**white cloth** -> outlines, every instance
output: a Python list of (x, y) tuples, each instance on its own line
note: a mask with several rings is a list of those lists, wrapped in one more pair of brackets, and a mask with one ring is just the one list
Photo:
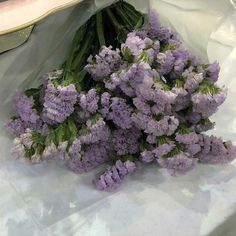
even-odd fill
[[(20, 47), (0, 55), (0, 145), (0, 236), (129, 236), (133, 235), (140, 236), (146, 235), (151, 236), (163, 235), (164, 236), (235, 235), (236, 229), (233, 216), (236, 212), (236, 163), (223, 166), (200, 165), (194, 170), (185, 176), (176, 178), (170, 177), (165, 170), (159, 170), (155, 166), (149, 167), (134, 174), (115, 193), (105, 193), (95, 190), (92, 181), (100, 169), (81, 175), (76, 175), (68, 170), (59, 162), (44, 163), (32, 166), (26, 163), (11, 160), (10, 151), (12, 140), (5, 131), (3, 124), (11, 113), (11, 99), (16, 90), (32, 86), (39, 83), (38, 78), (46, 72), (58, 67), (65, 59), (68, 52), (68, 46), (77, 27), (99, 8), (113, 2), (108, 0), (86, 0), (77, 6), (64, 10), (53, 15), (38, 24), (26, 44)], [(163, 21), (176, 29), (191, 49), (207, 61), (207, 51), (211, 62), (218, 57), (222, 67), (221, 77), (219, 83), (229, 86), (229, 96), (226, 102), (214, 117), (217, 122), (216, 128), (213, 132), (236, 141), (234, 96), (236, 87), (235, 83), (236, 43), (235, 19), (236, 15), (230, 1), (222, 0), (152, 0), (148, 2), (132, 0), (139, 8), (146, 11), (149, 6), (156, 8), (160, 14)]]

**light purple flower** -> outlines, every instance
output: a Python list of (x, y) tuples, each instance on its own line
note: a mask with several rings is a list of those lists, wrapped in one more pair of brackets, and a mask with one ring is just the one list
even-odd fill
[(215, 61), (215, 62), (211, 64), (207, 67), (206, 72), (207, 75), (209, 80), (213, 82), (216, 82), (218, 80), (220, 69), (219, 63)]
[(157, 158), (161, 158), (167, 154), (175, 148), (175, 143), (173, 141), (169, 141), (169, 142), (162, 144), (157, 147), (152, 151), (155, 157), (155, 158), (159, 159)]
[(181, 153), (179, 154), (169, 158), (161, 158), (157, 159), (158, 164), (163, 168), (165, 168), (169, 171), (172, 176), (180, 176), (185, 174), (189, 171), (193, 169), (196, 165), (198, 160), (195, 158), (190, 158), (187, 154), (183, 153)]
[(19, 136), (25, 132), (25, 129), (24, 122), (19, 118), (15, 119), (12, 119), (7, 122), (5, 126), (6, 126), (7, 130), (11, 133), (11, 135), (15, 136)]
[(188, 145), (194, 144), (198, 142), (199, 141), (199, 137), (198, 134), (194, 133), (196, 132), (191, 132), (189, 133), (184, 134), (178, 133), (176, 133), (175, 138), (175, 140), (179, 142), (180, 143), (182, 143)]
[(155, 159), (154, 155), (152, 151), (145, 150), (139, 155), (141, 155), (141, 159), (143, 162), (150, 163)]
[(88, 94), (82, 94), (79, 99), (79, 105), (85, 110), (89, 112), (94, 113), (97, 111), (98, 107), (99, 96), (97, 94), (95, 89), (91, 89), (86, 93)]
[(163, 53), (159, 53), (157, 56), (156, 60), (158, 67), (157, 65), (157, 70), (160, 75), (164, 75), (169, 73), (172, 69), (173, 68), (175, 59), (170, 50), (168, 50)]
[(115, 164), (107, 169), (99, 178), (96, 182), (95, 184), (97, 189), (109, 192), (116, 190), (121, 184), (128, 175), (134, 172), (136, 168), (136, 164), (134, 162), (128, 161), (124, 162), (124, 163), (119, 160), (115, 162)]
[(200, 92), (194, 93), (191, 99), (193, 104), (193, 112), (201, 113), (201, 114), (205, 119), (215, 113), (220, 105), (224, 102), (226, 98), (227, 92), (224, 88), (223, 90), (221, 90), (216, 94), (209, 94), (211, 93), (205, 94)]
[(147, 125), (151, 118), (149, 118), (151, 117), (140, 112), (137, 113), (133, 113), (131, 118), (133, 122), (136, 127), (137, 128), (143, 130), (145, 130), (147, 127)]
[(94, 80), (98, 80), (96, 81), (102, 80), (110, 75), (120, 67), (121, 60), (120, 53), (120, 52), (117, 48), (116, 52), (115, 50), (112, 50), (112, 46), (108, 47), (103, 46), (101, 50), (98, 55), (95, 56), (95, 60), (94, 62), (91, 60), (90, 59), (88, 60), (89, 64), (85, 66), (85, 70), (92, 76)]
[(151, 112), (150, 106), (144, 101), (138, 97), (134, 97), (136, 98), (133, 98), (133, 103), (136, 108), (140, 111), (145, 114), (150, 114)]
[(192, 93), (198, 89), (199, 85), (203, 80), (203, 75), (201, 72), (200, 74), (196, 74), (191, 76), (192, 77), (188, 76), (186, 81), (184, 85), (184, 90), (185, 88), (188, 92)]
[(109, 145), (110, 144), (101, 142), (102, 143), (95, 144), (88, 146), (84, 152), (82, 153), (81, 151), (81, 155), (72, 155), (67, 164), (70, 169), (76, 173), (82, 173), (87, 172), (93, 169), (107, 161), (108, 161), (112, 158), (109, 146)]
[(39, 116), (34, 108), (34, 102), (33, 97), (27, 97), (26, 95), (19, 92), (17, 92), (14, 98), (14, 101), (15, 109), (17, 113), (20, 117), (22, 121), (31, 123), (35, 123), (39, 120)]
[(174, 111), (178, 111), (186, 109), (188, 107), (189, 107), (191, 100), (190, 100), (191, 98), (189, 93), (184, 89), (180, 87), (174, 87), (172, 90), (173, 93), (177, 96), (175, 100), (175, 102), (173, 106)]
[(127, 130), (120, 129), (113, 131), (112, 135), (112, 139), (113, 149), (116, 151), (117, 155), (135, 154), (136, 153), (139, 151), (139, 142), (138, 140), (141, 134), (140, 131), (134, 128)]
[(73, 83), (67, 86), (62, 87), (60, 85), (55, 88), (52, 82), (48, 80), (47, 86), (45, 92), (43, 107), (42, 118), (45, 122), (52, 125), (56, 124), (61, 123), (69, 116), (73, 113), (74, 109), (74, 106), (77, 100), (77, 92), (75, 87)]
[(132, 127), (132, 121), (131, 117), (132, 109), (129, 105), (126, 104), (126, 100), (122, 98), (116, 97), (112, 97), (111, 100), (110, 111), (108, 115), (108, 119), (112, 120), (114, 123), (114, 124), (123, 129), (128, 129)]

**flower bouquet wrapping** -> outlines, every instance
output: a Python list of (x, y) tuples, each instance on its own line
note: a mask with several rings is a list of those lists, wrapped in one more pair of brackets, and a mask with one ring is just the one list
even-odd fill
[(66, 167), (77, 173), (81, 173), (89, 171), (105, 163), (109, 164), (104, 173), (94, 180), (95, 185), (99, 190), (112, 191), (119, 187), (127, 176), (149, 164), (153, 164), (160, 168), (165, 168), (174, 176), (180, 176), (193, 169), (198, 163), (223, 164), (230, 162), (236, 158), (236, 147), (229, 141), (223, 141), (220, 137), (210, 136), (204, 132), (214, 128), (214, 122), (210, 118), (226, 98), (227, 90), (216, 85), (220, 69), (218, 63), (204, 64), (185, 47), (175, 32), (169, 28), (162, 26), (156, 12), (152, 10), (146, 15), (138, 11), (131, 5), (125, 2), (121, 1), (98, 12), (79, 28), (73, 40), (69, 57), (61, 67), (43, 76), (43, 84), (36, 88), (29, 89), (23, 92), (18, 91), (14, 98), (15, 115), (5, 125), (15, 138), (12, 153), (16, 158), (23, 158), (33, 163), (55, 159), (63, 159)]

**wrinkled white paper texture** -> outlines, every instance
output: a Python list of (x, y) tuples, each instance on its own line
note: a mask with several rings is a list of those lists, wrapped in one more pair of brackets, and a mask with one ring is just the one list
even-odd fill
[[(100, 169), (81, 175), (76, 175), (65, 168), (62, 162), (51, 162), (32, 166), (26, 163), (11, 160), (10, 151), (12, 140), (5, 131), (3, 124), (12, 112), (11, 105), (11, 100), (16, 90), (31, 87), (40, 83), (39, 77), (45, 73), (60, 66), (65, 59), (75, 30), (83, 23), (98, 9), (111, 4), (112, 0), (85, 0), (77, 6), (62, 11), (52, 15), (35, 26), (33, 33), (27, 43), (15, 49), (0, 55), (0, 145), (0, 236), (129, 236), (134, 235), (139, 236), (148, 235), (152, 236), (161, 235), (166, 236), (235, 235), (236, 229), (234, 218), (236, 211), (236, 163), (223, 166), (214, 166), (200, 165), (186, 176), (175, 178), (169, 176), (165, 170), (159, 170), (154, 165), (136, 173), (127, 180), (118, 191), (111, 193), (105, 193), (95, 190), (92, 181)], [(229, 97), (214, 118), (217, 123), (216, 128), (212, 133), (221, 135), (226, 139), (236, 140), (235, 102), (236, 94), (236, 47), (236, 15), (233, 1), (223, 0), (152, 0), (148, 1), (140, 0), (129, 1), (146, 13), (149, 7), (157, 9), (163, 22), (176, 30), (191, 50), (205, 61), (213, 62), (216, 58), (220, 63), (222, 68), (219, 84), (229, 87)]]

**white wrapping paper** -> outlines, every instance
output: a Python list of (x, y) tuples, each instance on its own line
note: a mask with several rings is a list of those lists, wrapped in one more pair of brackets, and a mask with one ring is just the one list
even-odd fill
[[(57, 162), (44, 163), (34, 166), (11, 159), (10, 150), (12, 139), (5, 131), (3, 124), (12, 112), (11, 105), (11, 99), (17, 89), (23, 89), (41, 83), (38, 78), (45, 73), (59, 66), (66, 58), (71, 40), (76, 29), (83, 23), (98, 9), (112, 3), (112, 0), (85, 0), (77, 6), (66, 9), (51, 16), (37, 24), (28, 42), (20, 47), (0, 55), (0, 163), (0, 236), (129, 236), (133, 235), (140, 236), (146, 235), (151, 236), (163, 235), (164, 236), (235, 235), (236, 229), (234, 218), (236, 211), (236, 163), (223, 166), (214, 166), (200, 165), (186, 176), (175, 178), (169, 176), (166, 171), (151, 167), (136, 173), (123, 184), (120, 189), (113, 193), (104, 193), (96, 190), (91, 182), (100, 169), (87, 174), (77, 175), (71, 172), (64, 167), (63, 163)], [(221, 0), (152, 0), (148, 1), (138, 0), (129, 1), (137, 6), (140, 10), (147, 11), (149, 7), (157, 9), (164, 23), (174, 28), (181, 36), (186, 44), (190, 48), (205, 61), (218, 59), (222, 68), (219, 84), (229, 86), (229, 97), (214, 118), (217, 123), (216, 128), (212, 133), (221, 134), (224, 138), (236, 141), (236, 108), (235, 104), (236, 90), (236, 30), (235, 26), (236, 16), (233, 1)]]

